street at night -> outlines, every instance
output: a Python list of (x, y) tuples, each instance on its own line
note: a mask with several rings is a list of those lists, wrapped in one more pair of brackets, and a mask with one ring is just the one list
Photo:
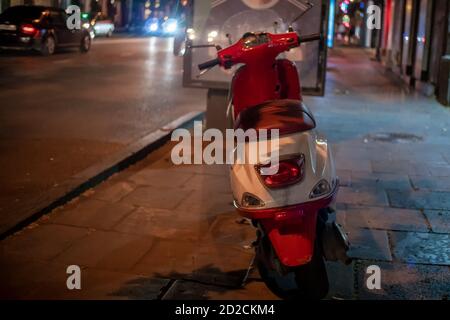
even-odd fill
[[(218, 306), (201, 300), (225, 300), (238, 306), (248, 300), (259, 306), (295, 307), (298, 300), (448, 300), (450, 296), (450, 50), (450, 5), (431, 0), (329, 1), (203, 1), (160, 0), (133, 11), (125, 1), (91, 5), (79, 1), (86, 22), (69, 34), (75, 41), (65, 45), (56, 31), (62, 26), (49, 27), (53, 13), (65, 16), (66, 3), (56, 2), (47, 7), (32, 7), (40, 18), (13, 25), (12, 4), (0, 16), (0, 282), (0, 300), (154, 300), (153, 308), (163, 305), (173, 315), (214, 317), (204, 309), (185, 309), (186, 305), (164, 305), (165, 301), (193, 299), (191, 306)], [(30, 41), (30, 51), (9, 44), (17, 28), (18, 41)], [(369, 21), (380, 9), (383, 23), (371, 28)], [(260, 309), (278, 319), (279, 313)], [(16, 10), (29, 10), (28, 4)]]
[[(56, 194), (74, 187), (78, 183), (76, 175), (102, 158), (120, 151), (133, 142), (191, 111), (201, 111), (205, 109), (206, 92), (199, 90), (183, 88), (181, 84), (182, 58), (173, 56), (173, 38), (138, 38), (120, 37), (112, 39), (99, 39), (94, 43), (92, 52), (87, 55), (81, 55), (76, 51), (68, 49), (47, 59), (31, 52), (5, 52), (0, 57), (1, 86), (0, 97), (2, 107), (0, 111), (1, 143), (0, 175), (2, 179), (0, 205), (0, 227), (3, 232), (43, 205)], [(171, 94), (176, 89), (177, 95)]]

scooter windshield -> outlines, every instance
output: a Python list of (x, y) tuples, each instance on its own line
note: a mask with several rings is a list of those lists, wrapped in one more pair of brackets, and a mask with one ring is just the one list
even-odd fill
[[(211, 45), (211, 48), (196, 48), (186, 51), (184, 62), (184, 86), (212, 88), (228, 90), (236, 67), (230, 69), (214, 68), (198, 77), (198, 64), (217, 58), (217, 51), (215, 45), (225, 48), (235, 43), (245, 35), (247, 35), (244, 46), (249, 49), (256, 47), (267, 41), (263, 33), (279, 34), (288, 32), (291, 23), (299, 14), (307, 9), (306, 1), (288, 0), (250, 0), (227, 1), (196, 0), (187, 20), (189, 29), (187, 44), (194, 45)], [(281, 58), (286, 58), (295, 63), (301, 80), (302, 94), (322, 94), (324, 90), (326, 53), (326, 46), (318, 41), (304, 43), (299, 47), (282, 54)], [(320, 33), (326, 30), (326, 9), (328, 5), (328, 0), (309, 0), (315, 6), (292, 25), (293, 30), (303, 35)]]

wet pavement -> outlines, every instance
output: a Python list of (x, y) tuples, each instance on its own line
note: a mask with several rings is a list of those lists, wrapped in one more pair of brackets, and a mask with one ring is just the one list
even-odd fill
[[(173, 166), (170, 161), (171, 144), (167, 144), (139, 163), (113, 176), (105, 182), (0, 243), (0, 296), (6, 298), (41, 298), (189, 299), (276, 299), (274, 295), (267, 289), (252, 265), (254, 252), (250, 245), (255, 236), (253, 228), (239, 217), (233, 208), (226, 166)], [(352, 245), (349, 253), (356, 259), (349, 267), (335, 262), (327, 265), (331, 286), (328, 298), (341, 299), (448, 299), (450, 290), (450, 110), (438, 105), (433, 99), (411, 93), (377, 63), (370, 60), (370, 54), (362, 50), (337, 48), (330, 53), (326, 96), (322, 98), (310, 97), (305, 99), (318, 121), (318, 129), (326, 135), (332, 144), (341, 186), (338, 196), (337, 220), (346, 228)], [(82, 289), (69, 291), (66, 287), (66, 267), (72, 264), (81, 266)], [(378, 265), (381, 271), (381, 289), (368, 289), (366, 282), (369, 265)]]
[(173, 56), (172, 50), (173, 38), (116, 38), (112, 39), (96, 39), (89, 54), (81, 54), (76, 50), (66, 50), (49, 57), (43, 57), (36, 53), (22, 52), (0, 53), (0, 178), (2, 182), (0, 189), (0, 231), (3, 232), (79, 184), (77, 174), (107, 157), (122, 151), (133, 142), (193, 110), (205, 109), (206, 94), (203, 90), (182, 88), (182, 58)]

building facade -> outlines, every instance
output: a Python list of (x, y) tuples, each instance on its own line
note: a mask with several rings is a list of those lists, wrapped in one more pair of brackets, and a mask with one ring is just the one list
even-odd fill
[(379, 45), (381, 62), (389, 68), (403, 78), (406, 83), (428, 95), (440, 95), (439, 89), (446, 86), (442, 81), (447, 81), (450, 76), (447, 68), (442, 68), (446, 55), (450, 54), (450, 25), (449, 21), (450, 1), (446, 0), (384, 0), (383, 7), (383, 28), (381, 34), (381, 40)]
[[(401, 77), (408, 85), (417, 89), (428, 95), (434, 95), (445, 104), (450, 104), (450, 12), (450, 0), (330, 0), (330, 5), (334, 5), (336, 24), (335, 43), (340, 44), (358, 46), (373, 49), (375, 57), (383, 64)], [(376, 28), (369, 28), (373, 21), (374, 6), (380, 14)], [(357, 21), (356, 17), (362, 19), (363, 23)]]

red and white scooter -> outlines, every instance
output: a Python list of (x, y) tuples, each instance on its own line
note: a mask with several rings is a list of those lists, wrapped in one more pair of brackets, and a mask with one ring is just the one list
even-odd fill
[[(234, 74), (230, 90), (230, 109), (234, 129), (279, 129), (279, 135), (277, 173), (272, 175), (261, 174), (270, 164), (262, 163), (258, 164), (238, 163), (231, 166), (231, 183), (235, 206), (241, 215), (251, 220), (254, 226), (258, 228), (255, 260), (262, 279), (274, 293), (283, 298), (324, 298), (328, 291), (328, 280), (324, 259), (349, 262), (346, 252), (349, 244), (345, 234), (335, 222), (328, 220), (339, 185), (329, 144), (315, 132), (315, 118), (302, 101), (299, 78), (295, 64), (285, 59), (276, 59), (279, 54), (299, 46), (302, 42), (320, 40), (320, 35), (301, 36), (294, 32), (276, 34), (264, 33), (247, 33), (233, 45), (218, 51), (217, 58), (199, 65), (201, 71), (218, 65), (227, 69), (237, 64), (243, 64)], [(269, 150), (266, 156), (270, 158), (273, 150)]]

